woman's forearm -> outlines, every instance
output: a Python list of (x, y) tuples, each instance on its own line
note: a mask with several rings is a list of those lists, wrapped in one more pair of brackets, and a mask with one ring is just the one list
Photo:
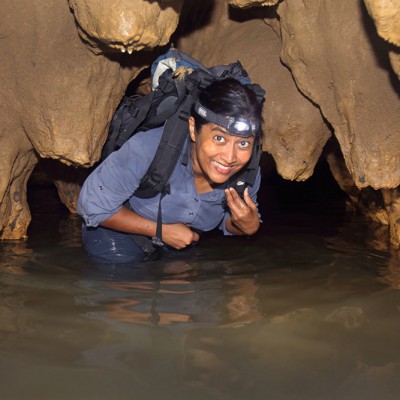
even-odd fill
[(103, 227), (109, 228), (115, 230), (131, 234), (138, 234), (147, 236), (152, 237), (156, 235), (156, 222), (147, 219), (126, 208), (122, 208), (116, 213), (99, 224)]
[[(103, 227), (131, 234), (137, 234), (152, 237), (156, 236), (157, 223), (140, 216), (134, 212), (124, 207), (112, 216), (105, 220), (100, 225)], [(181, 249), (186, 247), (192, 243), (199, 241), (199, 234), (193, 231), (189, 227), (181, 223), (176, 224), (162, 224), (162, 240), (167, 244), (176, 249)]]

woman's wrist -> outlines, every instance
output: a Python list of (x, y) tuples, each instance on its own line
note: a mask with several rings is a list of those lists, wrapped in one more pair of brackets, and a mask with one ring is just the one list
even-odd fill
[(259, 218), (257, 216), (257, 218), (253, 223), (249, 223), (244, 226), (240, 226), (233, 221), (230, 217), (226, 222), (226, 229), (231, 233), (235, 235), (246, 235), (250, 236), (254, 234), (258, 231), (260, 224)]

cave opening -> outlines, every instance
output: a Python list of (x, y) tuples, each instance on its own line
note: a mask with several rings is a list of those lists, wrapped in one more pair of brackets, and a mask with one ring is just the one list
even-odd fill
[(260, 189), (260, 202), (264, 205), (263, 209), (269, 214), (271, 210), (272, 214), (291, 213), (302, 210), (315, 215), (328, 213), (329, 214), (334, 213), (339, 218), (346, 214), (346, 206), (347, 196), (341, 189), (333, 177), (326, 160), (322, 157), (317, 163), (313, 175), (305, 181), (301, 182), (292, 181), (282, 178), (276, 170), (274, 161), (269, 154), (264, 153), (261, 162), (263, 173), (263, 178), (262, 185)]
[[(340, 188), (331, 173), (329, 166), (324, 158), (320, 159), (315, 168), (314, 173), (310, 178), (303, 182), (290, 181), (283, 178), (277, 173), (273, 158), (268, 153), (263, 153), (260, 164), (262, 169), (262, 180), (258, 197), (259, 207), (264, 223), (262, 229), (267, 231), (280, 223), (282, 217), (288, 216), (301, 215), (305, 218), (310, 218), (317, 221), (320, 216), (330, 216), (335, 218), (339, 221), (349, 216), (349, 211), (346, 205), (348, 197)], [(41, 159), (35, 168), (28, 182), (27, 191), (27, 197), (32, 217), (30, 231), (36, 223), (41, 224), (47, 220), (53, 220), (57, 215), (61, 218), (77, 217), (75, 207), (80, 185), (93, 168), (89, 169), (69, 167), (56, 160)]]
[(55, 177), (50, 166), (63, 168), (64, 167), (58, 160), (40, 159), (33, 171), (27, 183), (27, 196), (28, 204), (34, 221), (36, 216), (44, 214), (48, 211), (54, 212), (62, 215), (69, 212), (68, 208), (62, 201), (58, 193), (57, 187), (55, 183)]

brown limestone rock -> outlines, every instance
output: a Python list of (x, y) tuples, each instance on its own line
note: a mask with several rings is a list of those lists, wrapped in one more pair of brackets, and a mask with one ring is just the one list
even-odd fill
[(278, 0), (228, 0), (228, 4), (232, 6), (240, 8), (244, 8), (258, 6), (271, 6), (275, 5), (280, 1)]
[(370, 15), (373, 19), (377, 28), (378, 34), (388, 42), (398, 47), (395, 48), (392, 46), (388, 46), (389, 57), (394, 71), (395, 71), (400, 80), (400, 2), (397, 0), (364, 0), (364, 2)]
[(341, 148), (346, 165), (358, 188), (370, 186), (374, 188), (396, 188), (400, 182), (400, 171), (398, 164), (400, 153), (400, 133), (399, 82), (393, 78), (382, 41), (376, 34), (375, 28), (361, 2), (354, 0), (344, 2), (292, 0), (286, 0), (277, 7), (281, 22), (283, 47), (281, 57), (290, 68), (300, 90), (315, 103), (319, 105), (324, 116), (332, 126)]
[(167, 44), (171, 35), (176, 29), (183, 0), (168, 0), (154, 1), (132, 0), (68, 0), (79, 25), (79, 31), (84, 40), (90, 43), (93, 47), (95, 52), (99, 52), (99, 47), (107, 46), (108, 52), (110, 48), (130, 53), (144, 49), (149, 49)]
[(363, 0), (371, 17), (373, 18), (379, 34), (382, 38), (395, 45), (400, 46), (400, 2), (397, 0)]
[[(118, 53), (106, 56), (94, 54), (79, 36), (76, 22), (67, 1), (57, 0), (49, 2), (20, 0), (2, 4), (2, 23), (0, 27), (0, 49), (2, 56), (0, 67), (0, 136), (2, 145), (0, 151), (0, 238), (24, 238), (30, 218), (26, 197), (26, 183), (37, 160), (37, 156), (57, 159), (66, 164), (90, 166), (98, 160), (112, 116), (130, 80), (155, 57), (149, 52), (131, 55)], [(58, 182), (57, 187), (72, 199), (71, 187)], [(95, 22), (100, 33), (104, 30), (101, 26), (102, 21)], [(116, 36), (114, 40), (122, 42), (126, 38)], [(146, 47), (151, 42), (147, 38)], [(83, 1), (86, 6), (93, 5)], [(125, 11), (120, 9), (122, 16)]]
[[(220, 0), (213, 2), (186, 1), (183, 13), (184, 23), (193, 30), (189, 32), (182, 27), (181, 38), (178, 42), (179, 48), (196, 58), (207, 66), (229, 63), (239, 59), (253, 81), (260, 84), (267, 91), (263, 117), (265, 121), (263, 128), (265, 134), (264, 149), (272, 154), (276, 162), (278, 171), (286, 179), (305, 180), (311, 175), (325, 143), (330, 133), (321, 116), (319, 109), (315, 106), (298, 91), (288, 69), (281, 64), (279, 57), (281, 46), (280, 39), (263, 19), (271, 17), (269, 9), (260, 9), (252, 11), (229, 9), (224, 0)], [(201, 15), (207, 20), (207, 26), (202, 26)], [(208, 8), (212, 9), (211, 15)]]
[(9, 239), (22, 238), (26, 236), (26, 231), (31, 219), (29, 208), (27, 204), (26, 187), (29, 177), (37, 161), (37, 157), (33, 150), (29, 141), (22, 131), (14, 128), (13, 126), (6, 126), (2, 125), (0, 129), (1, 154), (0, 159), (0, 231), (2, 239)]
[(393, 69), (399, 79), (400, 79), (400, 48), (397, 48), (395, 52), (394, 50), (389, 51), (389, 58)]
[[(400, 249), (400, 192), (399, 188), (393, 189), (381, 189), (375, 190), (369, 187), (358, 189), (346, 167), (343, 158), (339, 149), (331, 149), (325, 153), (331, 172), (341, 188), (349, 197), (349, 201), (348, 205), (354, 210), (356, 210), (378, 224), (373, 230), (377, 232), (376, 238), (372, 244), (376, 249), (379, 242), (379, 245), (390, 243), (392, 248)], [(382, 232), (382, 226), (388, 226), (388, 234), (383, 236), (378, 233)], [(385, 245), (382, 250), (388, 250)]]
[(357, 188), (351, 175), (347, 169), (342, 155), (339, 148), (334, 149), (332, 148), (326, 152), (326, 158), (333, 176), (339, 186), (348, 196), (349, 200), (346, 205), (352, 210), (359, 212), (381, 225), (389, 225), (390, 213), (390, 206), (389, 202), (385, 200), (381, 190), (375, 190), (370, 187), (361, 189)]

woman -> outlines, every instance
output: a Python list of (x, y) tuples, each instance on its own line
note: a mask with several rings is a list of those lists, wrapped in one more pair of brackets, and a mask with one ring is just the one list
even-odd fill
[[(260, 140), (261, 107), (253, 91), (232, 78), (213, 83), (201, 92), (189, 119), (190, 145), (182, 149), (181, 160), (190, 151), (188, 163), (178, 162), (169, 180), (170, 193), (162, 199), (162, 241), (167, 247), (179, 250), (185, 248), (198, 241), (200, 231), (209, 231), (218, 226), (227, 235), (253, 235), (258, 229), (260, 224), (256, 201), (256, 196), (260, 183), (260, 170), (253, 186), (246, 189), (243, 200), (234, 189), (227, 186), (228, 179), (245, 167), (252, 155), (255, 143)], [(133, 195), (153, 159), (160, 140), (163, 127), (148, 131), (137, 133), (93, 171), (83, 185), (78, 202), (78, 212), (84, 218), (83, 239), (85, 249), (91, 254), (109, 261), (141, 261), (145, 256), (147, 238), (155, 237), (160, 195), (150, 199), (141, 199)], [(222, 206), (226, 200), (227, 210)]]

